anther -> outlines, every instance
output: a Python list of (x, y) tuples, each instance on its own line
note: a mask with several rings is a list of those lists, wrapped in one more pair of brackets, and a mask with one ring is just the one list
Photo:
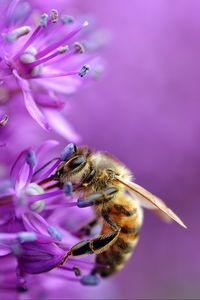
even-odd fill
[(33, 76), (36, 76), (41, 73), (42, 69), (42, 67), (43, 66), (39, 65), (35, 67), (31, 70), (30, 74)]
[(27, 164), (31, 166), (32, 167), (34, 167), (36, 164), (36, 156), (34, 151), (32, 150), (31, 150), (27, 153), (26, 158), (26, 160)]
[(55, 239), (59, 241), (63, 240), (62, 239), (62, 235), (60, 231), (54, 226), (49, 226), (47, 229), (48, 233)]
[(57, 51), (62, 54), (68, 51), (69, 51), (69, 46), (59, 46), (61, 47), (57, 48)]
[(27, 64), (31, 63), (35, 61), (35, 57), (32, 53), (26, 52), (27, 53), (23, 53), (20, 57), (20, 61), (25, 64)]
[(66, 15), (62, 15), (61, 17), (61, 21), (65, 24), (69, 24), (74, 22), (74, 18), (72, 16)]
[(29, 195), (36, 195), (43, 194), (44, 192), (43, 188), (39, 185), (34, 182), (33, 182), (31, 183), (30, 183), (26, 189), (26, 193)]
[(1, 118), (0, 123), (0, 127), (4, 127), (8, 122), (9, 119), (7, 115), (5, 115)]
[(64, 183), (63, 187), (64, 193), (67, 197), (68, 196), (72, 195), (73, 190), (72, 183), (71, 182), (68, 182)]
[(87, 275), (83, 276), (80, 280), (80, 282), (84, 285), (91, 286), (95, 286), (99, 284), (100, 282), (100, 278), (96, 275)]
[(86, 64), (84, 65), (83, 66), (79, 72), (80, 73), (78, 73), (80, 77), (84, 77), (88, 72), (90, 68), (89, 65)]
[(39, 201), (34, 201), (36, 202), (32, 203), (30, 207), (32, 211), (34, 211), (40, 213), (44, 210), (45, 206), (45, 201), (43, 200), (37, 200)]
[(66, 161), (72, 154), (76, 152), (76, 146), (72, 143), (69, 144), (65, 147), (61, 153), (60, 158), (62, 161)]
[(85, 50), (83, 45), (81, 43), (77, 42), (75, 42), (74, 46), (76, 53), (80, 53), (80, 54), (84, 53)]
[(75, 266), (71, 269), (75, 272), (74, 273), (77, 277), (80, 276), (81, 276), (81, 271), (79, 267), (77, 266)]
[(47, 26), (48, 16), (49, 18), (48, 14), (44, 13), (41, 17), (40, 19), (39, 26), (43, 28), (45, 28)]
[(58, 20), (58, 11), (56, 9), (52, 9), (50, 14), (51, 20), (52, 23), (56, 23)]
[(17, 237), (20, 243), (35, 241), (37, 238), (36, 234), (33, 232), (19, 232), (17, 235)]
[(31, 27), (27, 26), (24, 26), (20, 27), (11, 31), (12, 32), (8, 32), (6, 35), (6, 38), (8, 42), (12, 42), (21, 37), (28, 34), (31, 31)]

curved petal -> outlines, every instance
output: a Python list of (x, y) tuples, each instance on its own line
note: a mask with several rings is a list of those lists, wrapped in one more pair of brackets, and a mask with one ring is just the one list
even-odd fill
[(24, 188), (30, 183), (32, 176), (33, 170), (33, 166), (27, 163), (27, 154), (29, 153), (30, 149), (27, 149), (20, 153), (20, 154), (17, 158), (11, 169), (10, 176), (11, 181), (16, 192), (17, 193)]
[[(75, 93), (82, 83), (80, 79), (80, 77), (70, 76), (66, 77), (52, 78), (42, 78), (42, 77), (38, 79), (33, 78), (35, 85), (37, 82), (37, 85), (41, 86), (46, 89), (49, 90), (53, 91), (58, 93), (67, 94), (67, 95)], [(59, 74), (60, 70), (54, 70), (51, 68), (46, 69), (46, 74)]]
[(45, 157), (45, 155), (55, 147), (60, 144), (59, 143), (57, 140), (48, 140), (44, 142), (37, 148), (38, 149), (34, 152), (36, 152), (36, 155), (38, 163), (40, 163), (40, 160), (43, 158), (41, 157)]
[(38, 181), (40, 181), (44, 179), (49, 177), (52, 172), (57, 168), (60, 163), (60, 159), (57, 158), (52, 160), (51, 161), (40, 168), (35, 172), (34, 177), (33, 175), (34, 181), (40, 180)]
[(14, 75), (17, 79), (18, 83), (22, 90), (24, 98), (24, 102), (27, 110), (31, 116), (43, 129), (48, 130), (49, 130), (49, 125), (44, 115), (40, 110), (36, 104), (33, 98), (27, 81), (21, 78), (18, 74), (16, 70), (14, 70), (13, 73)]
[[(47, 155), (52, 152), (50, 151), (54, 148), (59, 144), (59, 142), (55, 140), (48, 140), (46, 141), (40, 145), (36, 151), (37, 162), (38, 162), (33, 179), (34, 178), (36, 181), (39, 177), (41, 181), (45, 175), (47, 178), (49, 174), (55, 169), (58, 164), (58, 159), (54, 158), (48, 163), (47, 160)], [(41, 166), (43, 169), (40, 170)], [(55, 164), (55, 168), (54, 166)]]
[(68, 122), (64, 116), (58, 111), (51, 109), (49, 109), (45, 108), (44, 111), (45, 114), (52, 129), (53, 129), (62, 136), (66, 139), (73, 142), (78, 143), (79, 143), (81, 139), (80, 136), (76, 133), (72, 127)]
[(50, 96), (47, 94), (40, 94), (42, 95), (38, 95), (36, 100), (37, 104), (43, 107), (47, 107), (57, 109), (62, 109), (64, 107), (65, 103), (66, 102), (60, 99), (60, 98), (53, 95), (50, 95)]
[(42, 216), (33, 212), (32, 212), (30, 213), (29, 213), (22, 215), (22, 218), (24, 226), (27, 231), (31, 231), (36, 232), (40, 234), (48, 236), (48, 234), (47, 229), (49, 225)]

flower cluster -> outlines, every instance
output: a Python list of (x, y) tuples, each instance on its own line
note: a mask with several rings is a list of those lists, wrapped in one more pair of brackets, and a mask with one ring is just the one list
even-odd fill
[[(0, 56), (0, 102), (2, 105), (2, 112), (0, 116), (0, 123), (3, 127), (9, 120), (8, 116), (12, 115), (8, 110), (8, 102), (13, 101), (23, 102), (29, 114), (43, 129), (47, 130), (52, 129), (66, 138), (77, 142), (80, 137), (74, 132), (60, 112), (66, 104), (67, 100), (67, 96), (73, 94), (84, 83), (89, 79), (82, 78), (90, 71), (94, 72), (96, 63), (95, 55), (90, 54), (84, 49), (89, 47), (86, 41), (87, 31), (88, 24), (87, 20), (77, 19), (76, 21), (71, 15), (61, 14), (55, 9), (47, 13), (38, 14), (38, 11), (31, 11), (29, 6), (25, 5), (26, 2), (20, 1), (6, 1), (7, 4), (0, 8), (5, 17), (0, 24), (1, 35), (0, 40), (1, 49)], [(20, 95), (20, 100), (16, 97)]]
[[(77, 207), (78, 201), (72, 197), (72, 188), (69, 182), (61, 188), (57, 184), (50, 182), (51, 175), (59, 165), (66, 157), (66, 150), (58, 157), (53, 159), (41, 166), (45, 154), (58, 144), (55, 140), (49, 140), (44, 143), (34, 151), (33, 149), (26, 149), (19, 155), (11, 170), (10, 181), (1, 182), (0, 211), (0, 256), (1, 268), (4, 272), (6, 268), (12, 269), (12, 276), (8, 276), (6, 282), (1, 283), (0, 288), (15, 287), (20, 291), (26, 291), (29, 287), (29, 283), (32, 278), (29, 274), (36, 275), (42, 273), (52, 276), (57, 276), (70, 281), (78, 281), (84, 285), (96, 285), (100, 282), (97, 276), (88, 274), (94, 267), (95, 263), (89, 258), (79, 259), (73, 258), (69, 258), (65, 264), (62, 264), (66, 252), (75, 244), (79, 241), (77, 237), (80, 224), (79, 219), (84, 217), (84, 221), (89, 221), (92, 216), (92, 212), (88, 210), (85, 215), (81, 213), (79, 208), (70, 211), (70, 208)], [(74, 224), (70, 224), (72, 220)]]
[[(69, 1), (60, 0), (58, 9), (51, 7), (52, 1), (42, 3), (36, 0), (5, 0), (0, 2), (1, 17), (0, 22), (0, 150), (1, 157), (0, 168), (0, 258), (1, 265), (0, 276), (0, 294), (5, 299), (18, 299), (19, 292), (31, 291), (31, 298), (42, 298), (39, 291), (39, 296), (35, 294), (43, 281), (54, 282), (58, 279), (66, 280), (84, 285), (97, 285), (100, 277), (90, 274), (96, 265), (92, 256), (79, 259), (71, 257), (64, 263), (66, 254), (72, 246), (80, 241), (79, 236), (80, 229), (94, 217), (90, 208), (81, 209), (80, 202), (74, 195), (70, 181), (63, 186), (50, 180), (51, 176), (62, 161), (65, 160), (66, 150), (58, 157), (52, 159), (54, 148), (59, 144), (58, 140), (64, 144), (66, 139), (75, 142), (80, 142), (80, 137), (66, 120), (66, 113), (70, 105), (69, 100), (80, 87), (99, 75), (102, 69), (99, 59), (95, 52), (101, 44), (92, 32), (86, 19), (65, 14), (64, 10)], [(52, 140), (51, 129), (56, 136), (56, 140)], [(13, 165), (13, 156), (16, 160)]]

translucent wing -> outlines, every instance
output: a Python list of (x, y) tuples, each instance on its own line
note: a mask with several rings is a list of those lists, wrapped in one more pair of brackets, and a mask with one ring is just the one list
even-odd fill
[(127, 181), (123, 179), (118, 176), (115, 176), (116, 180), (118, 181), (131, 190), (136, 197), (143, 203), (145, 207), (156, 209), (156, 208), (160, 210), (163, 213), (172, 219), (180, 225), (185, 228), (187, 228), (186, 226), (178, 216), (170, 209), (169, 209), (163, 201), (142, 187), (135, 183)]

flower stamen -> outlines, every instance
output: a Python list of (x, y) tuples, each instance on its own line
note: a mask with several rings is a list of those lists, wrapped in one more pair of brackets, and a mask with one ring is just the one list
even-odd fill
[(84, 77), (88, 72), (90, 68), (89, 65), (86, 64), (84, 65), (83, 66), (79, 72), (78, 74), (80, 77)]
[(63, 186), (64, 194), (67, 196), (71, 196), (73, 191), (73, 187), (71, 182), (67, 182), (66, 183), (65, 182)]
[(60, 231), (54, 226), (48, 226), (47, 231), (50, 235), (50, 236), (59, 241), (61, 241), (63, 236), (62, 235)]
[(80, 54), (84, 53), (85, 50), (83, 45), (81, 43), (77, 42), (74, 44), (75, 51), (76, 53), (80, 53)]
[(37, 240), (37, 236), (36, 235), (34, 232), (20, 232), (17, 234), (17, 238), (20, 243), (29, 242), (35, 241)]
[(62, 54), (66, 53), (69, 49), (69, 47), (67, 46), (62, 46), (60, 47), (53, 53), (52, 54), (41, 59), (39, 59), (35, 61), (35, 57), (34, 60), (29, 63), (28, 67), (30, 70), (37, 66), (49, 61), (50, 60), (61, 54)]
[(47, 27), (48, 19), (49, 18), (48, 14), (44, 13), (44, 15), (43, 13), (40, 19), (39, 26), (43, 28), (46, 28)]
[(6, 40), (9, 42), (13, 42), (19, 38), (23, 36), (28, 34), (31, 30), (31, 27), (27, 26), (24, 26), (17, 28), (6, 34)]
[(53, 23), (57, 23), (58, 19), (58, 11), (56, 9), (52, 9), (51, 12), (50, 16), (51, 18), (51, 22)]
[(55, 49), (63, 45), (64, 44), (75, 35), (81, 30), (85, 27), (88, 26), (88, 22), (86, 20), (85, 22), (76, 28), (74, 30), (70, 32), (64, 37), (60, 40), (54, 43), (48, 47), (47, 47), (43, 50), (39, 52), (36, 56), (38, 59), (42, 57), (47, 55), (47, 54), (51, 52)]
[(28, 152), (26, 156), (26, 160), (27, 164), (33, 168), (36, 164), (37, 160), (36, 162), (36, 156), (34, 151), (32, 150), (28, 151)]
[(3, 127), (8, 123), (9, 119), (8, 115), (4, 115), (0, 120), (0, 127)]
[(74, 18), (72, 16), (66, 15), (62, 15), (61, 18), (61, 22), (62, 20), (63, 24), (70, 24), (74, 22)]
[(96, 275), (86, 275), (82, 277), (80, 281), (83, 285), (90, 286), (95, 286), (99, 284), (100, 282), (100, 277)]

